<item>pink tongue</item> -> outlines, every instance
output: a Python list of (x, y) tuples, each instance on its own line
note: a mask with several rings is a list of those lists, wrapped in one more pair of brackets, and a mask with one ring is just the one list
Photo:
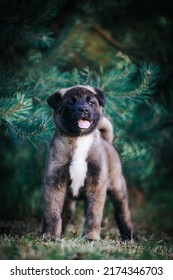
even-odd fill
[(86, 120), (82, 120), (82, 119), (78, 121), (78, 127), (82, 129), (85, 129), (89, 128), (90, 124), (90, 122)]

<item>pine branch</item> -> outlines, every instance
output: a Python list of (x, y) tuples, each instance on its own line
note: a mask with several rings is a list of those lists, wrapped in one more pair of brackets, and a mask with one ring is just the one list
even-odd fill
[(142, 58), (142, 57), (138, 50), (135, 48), (131, 46), (126, 46), (114, 38), (98, 24), (94, 22), (93, 21), (91, 18), (86, 18), (86, 22), (89, 22), (91, 26), (91, 28), (107, 42), (117, 49), (119, 51), (128, 55), (139, 59)]
[(115, 97), (122, 98), (126, 98), (124, 99), (131, 101), (133, 100), (138, 101), (142, 101), (143, 103), (143, 98), (150, 97), (154, 93), (155, 93), (157, 86), (156, 88), (159, 78), (159, 74), (160, 70), (158, 66), (144, 64), (139, 67), (135, 66), (136, 65), (131, 65), (127, 73), (126, 68), (121, 75), (116, 74), (114, 78), (115, 85), (114, 86), (114, 91), (112, 90), (112, 79), (107, 81), (105, 76), (105, 80), (105, 86), (103, 82), (103, 88), (111, 88), (111, 92), (113, 91)]
[(128, 161), (134, 161), (142, 162), (150, 158), (151, 150), (152, 150), (150, 145), (149, 144), (136, 141), (132, 141), (134, 142), (124, 142), (121, 148), (122, 152), (121, 155), (123, 159), (123, 160)]
[(28, 141), (32, 143), (36, 143), (39, 141), (46, 142), (50, 137), (50, 133), (53, 127), (52, 120), (45, 112), (45, 108), (42, 107), (37, 109), (33, 107), (33, 103), (31, 98), (27, 99), (23, 94), (17, 93), (17, 95), (11, 98), (4, 98), (0, 99), (0, 128), (1, 132), (8, 134), (12, 139), (13, 141), (18, 142), (23, 142)]
[(9, 63), (13, 69), (16, 66), (23, 65), (25, 62), (25, 55), (27, 55), (27, 51), (29, 51), (33, 48), (41, 49), (44, 50), (50, 48), (56, 41), (56, 40), (50, 26), (50, 20), (59, 15), (62, 7), (66, 2), (62, 0), (38, 1), (30, 0), (29, 6), (27, 0), (19, 0), (13, 1), (9, 0), (7, 1), (1, 1), (0, 6), (0, 19), (1, 17), (0, 26), (0, 38), (1, 36), (0, 47), (1, 51), (0, 60), (4, 67), (7, 67), (7, 63)]
[(39, 116), (33, 116), (32, 119), (27, 119), (24, 121), (9, 123), (6, 126), (6, 134), (8, 134), (12, 140), (18, 143), (22, 144), (28, 142), (32, 143), (35, 147), (36, 146), (41, 142), (47, 143), (50, 139), (53, 127), (52, 119), (47, 115), (45, 114), (39, 114)]
[(127, 50), (127, 47), (122, 44), (115, 39), (109, 34), (98, 24), (93, 22), (93, 20), (89, 18), (88, 18), (85, 20), (91, 24), (91, 28), (97, 32), (101, 37), (109, 43), (113, 45), (115, 47), (120, 51), (124, 51)]
[(24, 95), (20, 93), (17, 93), (16, 96), (15, 96), (11, 98), (1, 98), (0, 101), (0, 122), (3, 123), (5, 122), (10, 123), (19, 119), (23, 120), (27, 118), (29, 114), (32, 109), (32, 98), (26, 99)]

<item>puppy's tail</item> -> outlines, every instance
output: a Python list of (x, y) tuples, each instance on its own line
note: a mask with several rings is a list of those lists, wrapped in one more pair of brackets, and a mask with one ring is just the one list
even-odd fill
[(104, 117), (103, 117), (99, 125), (99, 127), (98, 127), (101, 133), (102, 138), (106, 141), (111, 144), (113, 141), (114, 134), (113, 130), (113, 126), (111, 122), (108, 118)]

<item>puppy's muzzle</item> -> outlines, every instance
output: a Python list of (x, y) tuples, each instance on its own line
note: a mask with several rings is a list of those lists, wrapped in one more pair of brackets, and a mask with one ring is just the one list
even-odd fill
[(91, 112), (89, 108), (85, 105), (79, 105), (77, 109), (79, 118), (77, 122), (79, 128), (81, 129), (85, 129), (89, 128), (92, 122), (90, 119), (91, 117)]

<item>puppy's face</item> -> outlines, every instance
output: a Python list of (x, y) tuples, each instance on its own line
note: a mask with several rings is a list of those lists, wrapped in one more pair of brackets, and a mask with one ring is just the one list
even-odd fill
[(63, 89), (55, 93), (48, 98), (48, 103), (54, 110), (54, 117), (55, 123), (59, 130), (63, 133), (69, 136), (74, 136), (85, 135), (91, 133), (97, 126), (103, 113), (103, 109), (105, 104), (105, 95), (102, 90), (95, 88), (87, 86), (74, 86), (74, 87)]

